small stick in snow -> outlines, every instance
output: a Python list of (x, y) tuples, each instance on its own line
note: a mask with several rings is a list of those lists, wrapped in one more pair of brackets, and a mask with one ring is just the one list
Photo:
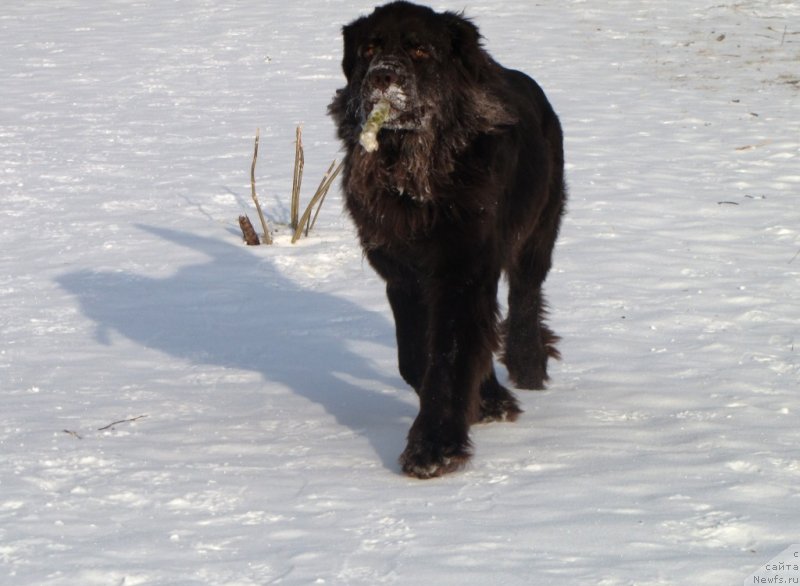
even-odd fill
[(390, 105), (389, 101), (385, 99), (381, 99), (376, 104), (368, 116), (361, 133), (359, 137), (359, 141), (362, 147), (368, 152), (373, 152), (377, 150), (379, 145), (377, 139), (378, 133), (388, 117), (390, 110)]
[(63, 432), (66, 433), (79, 440), (82, 440), (83, 438), (81, 435), (74, 431), (64, 429)]
[(142, 415), (127, 419), (116, 421), (98, 429), (98, 431), (103, 431), (108, 430), (119, 424), (123, 423), (127, 423), (134, 422), (140, 419), (148, 417), (146, 415)]
[(246, 215), (239, 216), (239, 224), (243, 234), (244, 239), (247, 245), (259, 245), (260, 241), (258, 236), (249, 219)]

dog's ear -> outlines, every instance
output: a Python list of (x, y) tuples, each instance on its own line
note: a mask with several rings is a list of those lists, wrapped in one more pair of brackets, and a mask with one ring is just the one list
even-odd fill
[(358, 54), (360, 40), (362, 37), (362, 32), (364, 25), (365, 18), (361, 18), (343, 27), (342, 32), (344, 44), (342, 67), (344, 73), (349, 82), (356, 65)]
[(481, 36), (477, 27), (460, 13), (447, 12), (443, 13), (450, 37), (452, 56), (459, 62), (466, 72), (477, 77), (488, 63), (488, 57), (481, 45)]
[(518, 118), (492, 90), (495, 85), (498, 66), (483, 48), (481, 42), (482, 37), (475, 25), (461, 14), (446, 12), (444, 14), (451, 40), (452, 56), (461, 75), (466, 78), (461, 86), (466, 89), (466, 110), (474, 121), (479, 131), (492, 133), (517, 122)]

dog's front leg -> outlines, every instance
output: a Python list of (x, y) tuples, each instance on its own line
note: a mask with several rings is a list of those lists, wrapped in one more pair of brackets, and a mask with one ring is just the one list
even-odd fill
[(472, 266), (469, 273), (436, 280), (429, 283), (427, 298), (429, 305), (427, 347), (428, 363), (420, 391), (420, 411), (409, 433), (407, 446), (400, 459), (405, 474), (421, 478), (435, 477), (462, 468), (472, 455), (468, 427), (480, 417), (480, 383), (491, 373), (492, 355), (498, 344), (496, 291), (499, 271), (487, 270), (481, 271)]

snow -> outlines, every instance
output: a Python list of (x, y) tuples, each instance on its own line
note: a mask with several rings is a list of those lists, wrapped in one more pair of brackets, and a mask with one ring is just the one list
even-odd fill
[(701, 1), (588, 3), (584, 0), (477, 2), (467, 5), (497, 60), (533, 74), (550, 95), (565, 128), (571, 201), (547, 289), (565, 360), (553, 366), (550, 391), (518, 394), (526, 412), (517, 423), (475, 427), (475, 460), (465, 472), (426, 483), (402, 477), (396, 460), (418, 406), (396, 371), (393, 327), (381, 284), (363, 259), (337, 190), (331, 191), (312, 235), (293, 246), (283, 226), (273, 247), (245, 247), (236, 218), (251, 211), (249, 173), (255, 127), (262, 127), (257, 186), (273, 225), (287, 221), (295, 124), (303, 123), (306, 152), (305, 198), (340, 150), (325, 109), (341, 80), (339, 26), (372, 8), (373, 2), (133, 1), (60, 0), (7, 3), (0, 10), (0, 372), (0, 583), (13, 585), (262, 584), (564, 584), (633, 585), (738, 584), (797, 540), (800, 517), (800, 339), (800, 206), (800, 6), (792, 0)]

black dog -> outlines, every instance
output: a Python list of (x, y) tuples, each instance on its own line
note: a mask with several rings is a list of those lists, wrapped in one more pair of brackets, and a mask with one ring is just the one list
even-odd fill
[[(420, 412), (409, 432), (408, 444), (400, 459), (404, 473), (421, 478), (435, 477), (463, 467), (471, 455), (469, 426), (476, 422), (515, 420), (521, 411), (515, 398), (496, 378), (492, 358), (504, 343), (502, 358), (516, 387), (541, 390), (547, 380), (547, 357), (558, 357), (555, 335), (543, 324), (545, 309), (541, 288), (551, 265), (551, 257), (565, 203), (562, 134), (559, 121), (540, 87), (525, 74), (502, 67), (482, 48), (477, 27), (457, 13), (439, 12), (406, 2), (392, 2), (344, 27), (343, 68), (348, 84), (337, 93), (329, 109), (346, 150), (343, 183), (347, 208), (355, 223), (368, 261), (387, 283), (387, 295), (394, 314), (401, 375), (420, 395)], [(378, 119), (377, 150), (372, 153), (359, 144), (360, 134), (369, 114), (380, 102), (385, 115)], [(509, 281), (508, 317), (498, 324), (497, 282), (504, 271)]]

